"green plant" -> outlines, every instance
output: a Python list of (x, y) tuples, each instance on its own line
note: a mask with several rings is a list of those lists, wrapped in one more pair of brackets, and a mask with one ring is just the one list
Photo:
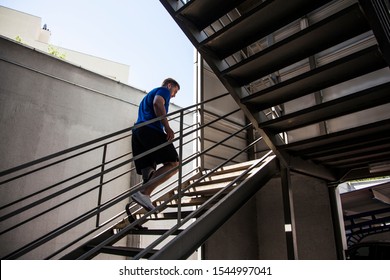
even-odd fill
[(65, 59), (66, 55), (66, 53), (60, 53), (60, 52), (57, 47), (50, 45), (48, 45), (48, 53), (56, 57), (61, 59)]
[(20, 43), (22, 43), (22, 39), (19, 35), (17, 36), (16, 36), (15, 40)]

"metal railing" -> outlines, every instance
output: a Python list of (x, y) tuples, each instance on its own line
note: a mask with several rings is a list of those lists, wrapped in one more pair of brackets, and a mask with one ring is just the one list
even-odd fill
[[(139, 182), (130, 187), (130, 175), (134, 170), (133, 161), (167, 144), (162, 145), (133, 158), (130, 150), (123, 151), (122, 145), (129, 146), (133, 129), (168, 117), (170, 121), (178, 121), (179, 127), (173, 142), (179, 151), (180, 165), (170, 172), (178, 172), (178, 178), (167, 183), (153, 194), (153, 200), (177, 188), (177, 197), (173, 197), (180, 205), (181, 186), (183, 181), (191, 177), (203, 168), (197, 163), (199, 158), (248, 129), (248, 125), (202, 151), (197, 150), (187, 155), (183, 148), (200, 140), (197, 135), (201, 130), (222, 120), (226, 120), (240, 109), (234, 110), (205, 124), (184, 125), (184, 117), (188, 114), (198, 114), (202, 105), (224, 97), (229, 94), (224, 94), (198, 104), (193, 105), (148, 122), (128, 128), (22, 165), (0, 172), (0, 192), (4, 203), (0, 207), (0, 230), (2, 259), (34, 258), (43, 259), (56, 259), (89, 240), (98, 234), (110, 229), (127, 216), (125, 208), (130, 196), (144, 186)], [(153, 211), (143, 216), (134, 223), (132, 227), (144, 223), (153, 213), (167, 205), (161, 204)], [(182, 224), (181, 209), (179, 204), (177, 226)], [(137, 211), (141, 208), (133, 203), (132, 211)], [(92, 251), (80, 258), (90, 257), (94, 252)], [(229, 156), (227, 161), (222, 164), (229, 164)], [(113, 239), (122, 237), (117, 234)]]

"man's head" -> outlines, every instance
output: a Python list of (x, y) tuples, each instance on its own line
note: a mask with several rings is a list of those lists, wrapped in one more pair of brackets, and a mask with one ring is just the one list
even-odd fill
[(179, 83), (175, 80), (171, 78), (168, 78), (163, 81), (162, 86), (168, 88), (171, 94), (171, 97), (175, 97), (175, 96), (180, 89), (180, 87)]

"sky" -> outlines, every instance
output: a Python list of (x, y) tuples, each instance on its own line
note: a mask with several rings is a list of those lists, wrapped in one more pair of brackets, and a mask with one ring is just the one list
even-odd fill
[(141, 90), (148, 91), (160, 85), (165, 78), (172, 77), (179, 82), (181, 89), (175, 98), (171, 102), (183, 107), (193, 104), (193, 75), (194, 49), (191, 43), (158, 0), (75, 0), (59, 1), (37, 0), (0, 0), (0, 5), (5, 7), (10, 8), (42, 18), (42, 25), (46, 23), (51, 32), (50, 44), (70, 49), (125, 64), (130, 66), (129, 84)]

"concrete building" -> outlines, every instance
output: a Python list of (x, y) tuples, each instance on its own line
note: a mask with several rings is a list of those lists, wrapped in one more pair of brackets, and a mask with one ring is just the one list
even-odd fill
[(64, 48), (59, 46), (55, 46), (50, 43), (51, 34), (50, 27), (43, 23), (41, 18), (37, 16), (28, 14), (1, 6), (0, 7), (0, 34), (4, 36), (46, 53), (55, 53), (58, 57), (62, 57), (67, 61), (83, 68), (108, 77), (121, 82), (127, 84), (129, 80), (129, 66), (122, 63), (111, 61), (106, 59)]

